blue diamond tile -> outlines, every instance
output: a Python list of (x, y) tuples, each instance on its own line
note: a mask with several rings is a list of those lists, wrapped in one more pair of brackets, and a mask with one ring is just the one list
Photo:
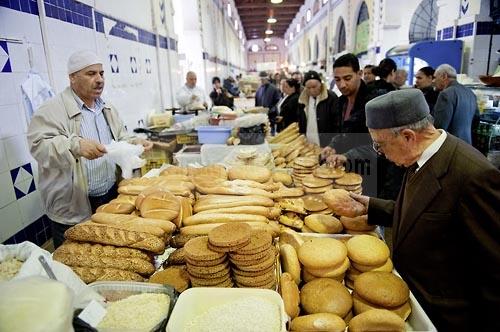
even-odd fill
[(31, 182), (29, 189), (27, 194), (28, 194), (35, 191), (36, 189), (34, 178)]
[(29, 174), (33, 175), (33, 173), (31, 163), (28, 163), (22, 166), (22, 168), (24, 168)]
[(10, 171), (12, 182), (13, 183), (15, 183), (17, 176), (19, 172), (20, 168), (16, 168), (11, 170)]
[(27, 195), (26, 194), (22, 192), (22, 191), (15, 187), (14, 188), (17, 201), (18, 200), (23, 197)]

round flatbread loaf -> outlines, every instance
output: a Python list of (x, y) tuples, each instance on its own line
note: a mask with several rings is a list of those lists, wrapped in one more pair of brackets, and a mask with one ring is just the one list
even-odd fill
[(220, 259), (222, 257), (226, 257), (225, 253), (216, 252), (208, 248), (208, 237), (204, 236), (203, 237), (199, 237), (191, 239), (185, 244), (184, 249), (188, 260), (197, 261), (211, 261)]
[(336, 278), (342, 275), (346, 272), (350, 265), (350, 262), (347, 256), (340, 266), (337, 266), (333, 268), (316, 269), (308, 268), (308, 273), (316, 277), (332, 278)]
[(339, 185), (346, 186), (353, 186), (360, 185), (362, 182), (362, 178), (359, 174), (353, 173), (347, 173), (342, 176), (342, 177), (335, 179), (335, 183)]
[(340, 233), (343, 229), (341, 222), (335, 217), (330, 215), (317, 214), (313, 214), (308, 216), (304, 220), (305, 224), (312, 230), (317, 233), (321, 233), (332, 234)]
[(304, 208), (308, 211), (313, 212), (317, 212), (322, 211), (328, 208), (328, 206), (324, 203), (322, 197), (319, 195), (315, 195), (311, 194), (303, 197), (302, 198), (304, 204)]
[(326, 191), (323, 195), (323, 199), (329, 208), (333, 210), (334, 213), (340, 216), (354, 217), (362, 215), (366, 213), (364, 205), (350, 197), (348, 191), (341, 189), (333, 189)]
[(367, 235), (357, 235), (348, 240), (346, 244), (349, 258), (354, 262), (359, 264), (366, 265), (379, 266), (385, 263), (388, 259), (390, 255), (390, 251), (387, 245), (381, 240), (373, 236)]
[(310, 188), (319, 188), (327, 186), (331, 186), (333, 183), (333, 181), (329, 179), (324, 179), (316, 177), (312, 174), (310, 174), (305, 176), (302, 180), (302, 184)]
[(309, 168), (314, 167), (318, 165), (318, 160), (317, 158), (305, 157), (299, 157), (294, 160), (294, 165), (301, 167)]
[(365, 272), (358, 276), (354, 282), (354, 289), (359, 296), (369, 302), (382, 307), (394, 307), (399, 306), (409, 300), (409, 290), (407, 284), (400, 277), (388, 272), (383, 272), (375, 271), (373, 272)]
[(338, 168), (323, 166), (321, 166), (314, 170), (313, 174), (317, 177), (327, 179), (336, 179), (342, 177), (345, 173), (344, 168)]
[(298, 257), (301, 263), (307, 268), (319, 269), (324, 268), (331, 268), (339, 265), (344, 261), (347, 256), (347, 249), (344, 243), (338, 240), (331, 238), (314, 238), (307, 241), (299, 248)]
[(233, 249), (237, 249), (241, 248), (240, 245), (249, 243), (252, 230), (251, 226), (245, 223), (226, 223), (215, 228), (208, 233), (208, 239), (210, 243), (214, 246), (219, 247), (225, 247)]
[(337, 315), (343, 317), (352, 309), (352, 299), (348, 290), (339, 282), (335, 280), (327, 278), (319, 278), (311, 281), (304, 285), (300, 291), (301, 305), (305, 312), (310, 314), (317, 313), (332, 313)]
[(393, 264), (391, 259), (389, 257), (388, 259), (384, 264), (375, 266), (368, 265), (364, 265), (353, 262), (351, 262), (352, 267), (361, 272), (377, 271), (386, 272), (392, 272), (393, 268)]
[(281, 247), (283, 244), (290, 244), (297, 252), (304, 242), (304, 241), (301, 235), (297, 232), (291, 229), (284, 229), (280, 234), (279, 239), (279, 243)]
[(393, 312), (399, 316), (404, 320), (408, 318), (411, 312), (411, 306), (408, 300), (401, 305), (396, 307), (388, 308), (390, 307), (384, 307), (378, 306), (367, 301), (362, 298), (355, 292), (352, 293), (353, 299), (353, 303), (354, 313), (357, 315), (369, 310), (376, 309), (386, 309)]
[(354, 317), (349, 323), (348, 331), (351, 332), (382, 331), (388, 331), (401, 332), (405, 331), (405, 321), (400, 317), (396, 314), (390, 311), (382, 309), (374, 309), (362, 313)]
[(313, 314), (297, 317), (292, 320), (291, 327), (291, 331), (321, 331), (338, 332), (342, 332), (346, 329), (346, 324), (342, 318), (337, 315), (329, 313), (316, 313), (318, 314)]

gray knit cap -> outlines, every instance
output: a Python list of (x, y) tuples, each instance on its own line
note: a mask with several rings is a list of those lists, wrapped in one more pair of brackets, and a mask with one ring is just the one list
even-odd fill
[(366, 116), (366, 124), (369, 129), (383, 129), (399, 127), (415, 123), (425, 118), (430, 114), (428, 105), (422, 92), (418, 89), (403, 89), (390, 92), (375, 98), (367, 103), (365, 108)]

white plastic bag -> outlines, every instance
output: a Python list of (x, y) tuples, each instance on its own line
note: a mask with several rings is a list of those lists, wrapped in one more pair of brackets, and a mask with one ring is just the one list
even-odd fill
[(0, 331), (24, 331), (41, 332), (45, 331), (62, 332), (73, 331), (72, 323), (73, 315), (73, 296), (72, 291), (61, 282), (55, 281), (38, 276), (29, 277), (0, 283), (0, 323)]
[(107, 157), (116, 164), (120, 166), (122, 173), (123, 178), (127, 179), (132, 177), (132, 173), (134, 169), (140, 168), (144, 166), (147, 161), (139, 157), (144, 151), (144, 147), (141, 145), (136, 145), (121, 141), (119, 142), (113, 141), (109, 144), (105, 145), (107, 152)]

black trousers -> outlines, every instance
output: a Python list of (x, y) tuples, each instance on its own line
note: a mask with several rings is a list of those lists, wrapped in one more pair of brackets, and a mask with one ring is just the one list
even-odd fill
[[(115, 184), (107, 193), (101, 196), (89, 196), (90, 206), (91, 204), (92, 213), (94, 213), (99, 206), (104, 204), (117, 197), (117, 185)], [(64, 232), (69, 228), (73, 226), (60, 223), (54, 221), (49, 219), (51, 221), (52, 237), (55, 249), (61, 246), (65, 239), (64, 236)]]

